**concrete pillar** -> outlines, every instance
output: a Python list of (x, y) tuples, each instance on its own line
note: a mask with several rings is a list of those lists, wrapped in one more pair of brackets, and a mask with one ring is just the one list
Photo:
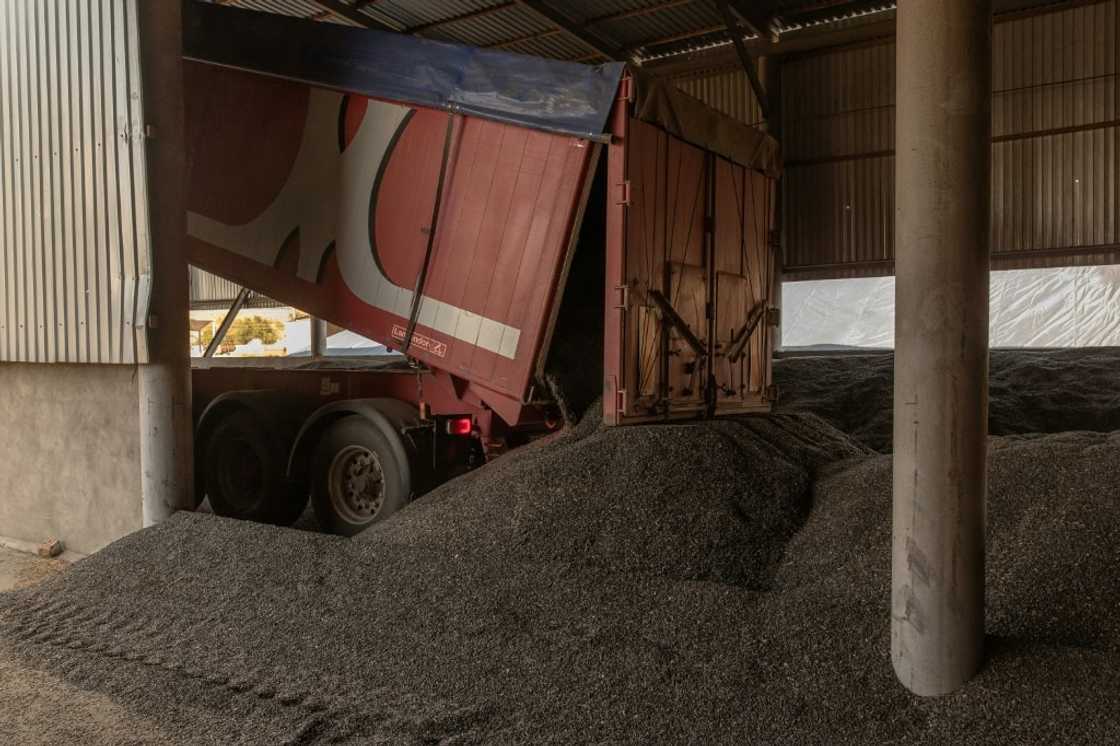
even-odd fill
[(322, 318), (310, 317), (310, 350), (312, 358), (320, 358), (326, 356), (327, 346), (327, 324)]
[(928, 697), (952, 692), (971, 678), (981, 665), (984, 630), (984, 552), (987, 437), (991, 59), (991, 0), (908, 0), (899, 3), (897, 44), (896, 209), (896, 339), (894, 409), (894, 479), (892, 577), (892, 661), (898, 678), (911, 692)]
[(178, 509), (193, 508), (192, 420), (189, 345), (189, 280), (184, 241), (186, 236), (183, 102), (181, 47), (181, 5), (179, 0), (145, 0), (138, 5), (145, 119), (150, 131), (147, 160), (152, 248), (152, 297), (148, 319), (149, 364), (139, 366), (141, 484), (144, 526), (159, 522)]

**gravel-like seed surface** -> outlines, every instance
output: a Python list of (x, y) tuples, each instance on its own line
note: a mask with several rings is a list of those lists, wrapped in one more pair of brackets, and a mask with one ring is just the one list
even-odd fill
[[(120, 541), (43, 586), (0, 597), (0, 637), (25, 663), (63, 678), (72, 686), (105, 694), (180, 743), (686, 743), (1053, 742), (1114, 743), (1120, 736), (1120, 495), (1120, 434), (1085, 433), (993, 440), (989, 570), (991, 655), (986, 670), (957, 696), (933, 701), (910, 698), (894, 680), (887, 654), (889, 456), (868, 457), (813, 419), (787, 418), (664, 428), (584, 429), (479, 470), (458, 489), (446, 485), (357, 541), (189, 514)], [(666, 462), (686, 467), (690, 480), (661, 486)], [(814, 437), (832, 446), (799, 450), (792, 445)], [(626, 445), (641, 446), (646, 459), (627, 453)], [(806, 474), (823, 469), (813, 488)]]
[[(1085, 430), (1107, 432), (1120, 429), (1120, 348), (1089, 348), (1051, 351), (992, 350), (990, 366), (990, 403), (989, 432), (994, 435)], [(892, 450), (893, 352), (862, 355), (787, 357), (774, 362), (774, 379), (781, 392), (781, 409), (812, 411), (866, 445), (883, 453)]]
[[(1116, 743), (1120, 736), (1120, 433), (1079, 432), (992, 438), (989, 510), (988, 604), (989, 660), (980, 675), (956, 695), (932, 701), (912, 697), (893, 679), (888, 652), (890, 456), (876, 456), (811, 415), (783, 414), (731, 421), (602, 429), (591, 418), (548, 441), (540, 441), (431, 493), (355, 541), (189, 513), (125, 538), (49, 582), (0, 597), (0, 666), (9, 659), (120, 705), (134, 722), (159, 723), (159, 735), (177, 743), (997, 743)], [(0, 698), (0, 733), (20, 706)], [(124, 740), (102, 729), (89, 734), (92, 743)]]

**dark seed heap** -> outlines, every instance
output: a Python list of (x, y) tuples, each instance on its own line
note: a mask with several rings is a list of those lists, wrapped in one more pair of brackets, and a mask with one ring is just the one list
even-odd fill
[[(69, 686), (104, 694), (178, 743), (1055, 743), (1114, 743), (1120, 736), (1120, 433), (1071, 433), (993, 438), (989, 507), (988, 604), (989, 659), (982, 673), (958, 694), (933, 701), (912, 697), (895, 682), (889, 660), (890, 457), (873, 455), (811, 415), (785, 414), (732, 421), (602, 429), (590, 418), (549, 441), (540, 441), (435, 491), (355, 541), (187, 513), (126, 538), (39, 587), (0, 596), (0, 672), (16, 663), (62, 677)], [(21, 706), (0, 697), (0, 732), (10, 707)]]
[[(992, 350), (990, 366), (990, 434), (997, 435), (1078, 431), (1109, 432), (1120, 429), (1120, 350), (1113, 348), (1091, 348), (1087, 349), (1046, 351)], [(893, 372), (893, 353), (861, 355), (788, 357), (774, 362), (774, 378), (782, 393), (781, 409), (812, 411), (864, 444), (881, 452), (890, 452), (892, 436)]]

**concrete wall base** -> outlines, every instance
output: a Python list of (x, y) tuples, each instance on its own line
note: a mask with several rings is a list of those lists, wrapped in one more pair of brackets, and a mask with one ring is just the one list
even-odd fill
[(35, 545), (51, 537), (60, 538), (72, 552), (89, 554), (142, 526), (142, 508), (137, 374), (135, 366), (122, 366), (0, 363), (0, 536)]

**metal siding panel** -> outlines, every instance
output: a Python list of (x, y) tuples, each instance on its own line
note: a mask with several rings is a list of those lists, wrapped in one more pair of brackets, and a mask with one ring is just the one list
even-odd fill
[(4, 274), (0, 289), (0, 361), (129, 363), (145, 361), (145, 346), (134, 319), (143, 317), (147, 299), (138, 292), (140, 277), (150, 265), (135, 0), (58, 0), (48, 3), (5, 3), (0, 14), (0, 150), (0, 265)]
[(764, 122), (761, 112), (746, 75), (740, 67), (732, 69), (711, 71), (679, 77), (674, 81), (681, 90), (740, 122), (753, 126)]
[(126, 310), (133, 320), (133, 336), (136, 344), (135, 358), (138, 362), (148, 360), (147, 315), (152, 284), (152, 248), (146, 165), (146, 147), (142, 87), (138, 10), (136, 3), (126, 3), (125, 8), (125, 21), (128, 74), (127, 97), (129, 108), (127, 125), (130, 154), (129, 182), (132, 187), (131, 197), (133, 205), (132, 236), (132, 250), (136, 282), (128, 287), (136, 287), (130, 306)]
[[(227, 309), (237, 297), (242, 289), (241, 285), (192, 266), (189, 270), (190, 306), (191, 310)], [(255, 291), (247, 302), (242, 307), (248, 309), (285, 307), (283, 304)]]
[[(14, 198), (13, 177), (15, 169), (13, 144), (14, 116), (11, 108), (12, 94), (15, 88), (10, 81), (10, 53), (2, 53), (0, 57), (0, 267), (3, 271), (0, 281), (0, 290), (4, 295), (0, 308), (0, 354), (5, 359), (11, 359), (14, 355), (13, 347), (15, 335), (13, 239), (14, 222)], [(13, 25), (10, 21), (11, 4), (4, 4), (0, 9), (0, 46), (7, 50), (12, 50), (10, 34)]]
[(18, 71), (17, 87), (19, 144), (20, 152), (17, 161), (20, 210), (17, 226), (17, 313), (19, 331), (17, 353), (20, 359), (30, 361), (34, 359), (30, 343), (31, 304), (28, 293), (28, 257), (29, 227), (32, 223), (31, 204), (32, 187), (29, 157), (31, 150), (29, 135), (30, 116), (28, 108), (29, 88), (27, 45), (27, 26), (26, 13), (28, 8), (27, 4), (16, 4), (15, 29), (16, 40), (13, 48), (17, 55), (16, 63)]
[(27, 57), (27, 93), (26, 102), (29, 119), (28, 136), (28, 157), (26, 161), (30, 178), (29, 231), (30, 239), (27, 243), (26, 268), (27, 277), (26, 290), (28, 297), (28, 322), (29, 352), (32, 361), (42, 361), (42, 302), (40, 265), (43, 246), (42, 183), (40, 102), (42, 96), (39, 86), (40, 61), (38, 55), (38, 4), (31, 4), (26, 10), (27, 16), (25, 30)]
[[(1118, 183), (1120, 176), (1120, 98), (1117, 0), (1107, 1), (998, 22), (994, 29), (993, 78), (992, 246), (994, 266), (1000, 269), (1120, 262)], [(890, 274), (893, 251), (894, 44), (882, 44), (827, 51), (783, 64), (783, 125), (786, 162), (785, 272), (799, 279)]]

